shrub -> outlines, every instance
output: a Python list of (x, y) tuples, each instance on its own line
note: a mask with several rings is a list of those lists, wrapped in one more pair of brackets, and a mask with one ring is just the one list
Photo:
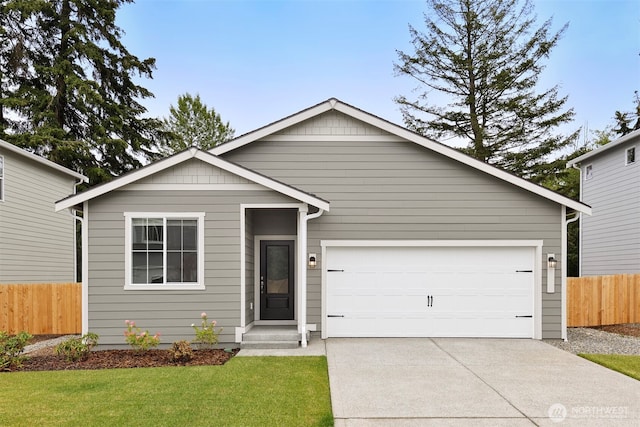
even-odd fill
[(197, 326), (194, 324), (191, 325), (195, 332), (195, 338), (192, 342), (196, 344), (199, 349), (206, 348), (212, 348), (214, 344), (218, 343), (218, 336), (222, 329), (223, 328), (219, 328), (217, 332), (215, 329), (216, 323), (215, 319), (208, 323), (207, 315), (204, 311), (201, 315), (201, 326)]
[(136, 326), (134, 321), (125, 320), (128, 329), (124, 333), (126, 342), (136, 351), (146, 351), (159, 345), (160, 341), (160, 334), (151, 335), (148, 331), (142, 331)]
[(22, 367), (22, 363), (27, 357), (21, 355), (27, 343), (33, 336), (27, 332), (23, 331), (14, 336), (11, 336), (4, 331), (0, 331), (0, 371), (4, 371)]
[(83, 360), (87, 358), (92, 348), (96, 346), (98, 342), (98, 335), (94, 333), (87, 333), (81, 337), (69, 339), (59, 344), (55, 348), (55, 353), (58, 355), (63, 355), (67, 361), (72, 362)]
[(172, 361), (177, 362), (187, 362), (191, 360), (193, 356), (193, 351), (188, 341), (183, 340), (174, 342), (170, 350), (171, 357)]

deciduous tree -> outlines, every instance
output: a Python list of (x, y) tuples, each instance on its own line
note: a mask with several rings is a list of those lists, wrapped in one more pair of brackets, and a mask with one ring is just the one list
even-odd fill
[(164, 119), (165, 130), (167, 131), (167, 144), (160, 150), (165, 154), (172, 154), (193, 146), (197, 147), (203, 150), (207, 150), (221, 143), (232, 139), (235, 131), (228, 122), (225, 123), (217, 112), (202, 102), (199, 95), (193, 96), (187, 93), (178, 97), (177, 106), (171, 105), (169, 117)]

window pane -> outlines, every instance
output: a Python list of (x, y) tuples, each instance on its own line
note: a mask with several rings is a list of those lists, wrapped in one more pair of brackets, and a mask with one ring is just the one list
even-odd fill
[(183, 282), (198, 282), (197, 271), (197, 252), (185, 252), (183, 255)]
[(167, 250), (181, 250), (182, 233), (181, 226), (182, 220), (167, 220)]
[(147, 239), (148, 237), (148, 246), (149, 250), (163, 250), (163, 219), (149, 219), (148, 222)]
[(0, 178), (3, 178), (4, 174), (4, 161), (2, 156), (0, 156)]
[(163, 283), (163, 252), (148, 252), (148, 264), (149, 262), (148, 271), (148, 283)]
[(139, 253), (134, 251), (132, 258), (132, 283), (147, 283), (147, 253), (145, 252)]
[(197, 250), (197, 221), (193, 220), (184, 220), (183, 223), (183, 250)]
[(627, 149), (627, 162), (628, 164), (636, 162), (635, 161), (635, 147), (634, 147)]
[(167, 255), (167, 282), (182, 282), (182, 271), (181, 252), (168, 252)]

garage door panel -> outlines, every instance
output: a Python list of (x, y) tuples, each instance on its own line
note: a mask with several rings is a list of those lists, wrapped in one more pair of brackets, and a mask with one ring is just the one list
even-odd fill
[(516, 316), (529, 316), (533, 314), (534, 247), (396, 247), (390, 248), (368, 247), (329, 247), (327, 251), (327, 268), (343, 271), (327, 272), (326, 296), (327, 314), (344, 316), (327, 319), (327, 336), (380, 336), (533, 337), (533, 317), (516, 318)]

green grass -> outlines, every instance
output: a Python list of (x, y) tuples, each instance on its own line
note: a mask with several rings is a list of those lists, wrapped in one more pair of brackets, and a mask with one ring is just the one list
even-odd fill
[(124, 425), (149, 426), (333, 426), (333, 418), (331, 409), (326, 357), (235, 357), (223, 366), (121, 369), (86, 371), (17, 372), (0, 374), (0, 425), (21, 426), (57, 426), (66, 425), (117, 426)]
[(638, 380), (640, 380), (640, 356), (628, 355), (618, 355), (596, 354), (579, 354), (581, 357), (599, 364), (608, 368), (619, 372)]

